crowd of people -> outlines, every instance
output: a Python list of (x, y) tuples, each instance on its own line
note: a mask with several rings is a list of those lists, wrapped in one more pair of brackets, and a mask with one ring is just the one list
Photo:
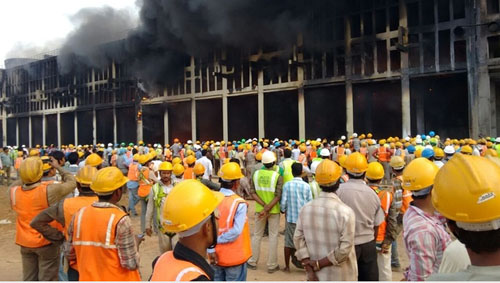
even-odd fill
[[(395, 270), (403, 272), (405, 280), (500, 280), (500, 169), (500, 138), (462, 139), (444, 139), (431, 132), (427, 135), (402, 138), (375, 139), (371, 133), (350, 136), (331, 141), (319, 138), (315, 140), (244, 139), (237, 141), (173, 141), (172, 145), (137, 143), (82, 145), (4, 147), (0, 154), (2, 181), (9, 186), (9, 197), (12, 208), (17, 214), (15, 243), (21, 247), (23, 280), (102, 281), (137, 281), (141, 280), (178, 281), (201, 280), (246, 281), (248, 269), (257, 269), (260, 258), (261, 244), (266, 234), (268, 243), (267, 272), (290, 272), (290, 260), (295, 267), (304, 270), (307, 280), (391, 281)], [(151, 276), (139, 272), (139, 247), (144, 237), (158, 234), (158, 253)], [(285, 216), (283, 263), (277, 262), (281, 214)], [(409, 260), (409, 266), (400, 266), (397, 240), (401, 233)], [(249, 200), (256, 204), (253, 230), (249, 225)], [(131, 217), (140, 217), (140, 231), (133, 232)], [(128, 208), (118, 205), (123, 194), (128, 194)]]

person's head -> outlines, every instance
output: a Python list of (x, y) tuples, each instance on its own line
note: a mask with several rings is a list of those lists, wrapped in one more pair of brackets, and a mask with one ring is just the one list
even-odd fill
[(193, 169), (194, 174), (196, 177), (197, 178), (202, 178), (205, 173), (205, 168), (203, 164), (199, 162), (197, 163), (196, 163)]
[(466, 156), (458, 153), (446, 163), (440, 170), (435, 179), (434, 190), (432, 194), (432, 202), (436, 210), (447, 219), (450, 229), (460, 242), (465, 245), (469, 253), (473, 265), (476, 258), (482, 255), (497, 253), (496, 258), (500, 260), (500, 243), (499, 239), (500, 235), (500, 201), (498, 197), (500, 193), (500, 162), (492, 158), (485, 158), (477, 156)]
[(174, 165), (173, 166), (173, 174), (178, 178), (182, 178), (182, 177), (184, 173), (185, 169), (183, 165), (179, 163), (178, 163)]
[(409, 163), (406, 167), (403, 172), (403, 181), (402, 186), (403, 188), (412, 192), (412, 196), (417, 206), (420, 201), (430, 201), (430, 197), (434, 182), (435, 177), (439, 169), (435, 164), (426, 158), (421, 157), (415, 159)]
[(385, 174), (383, 166), (378, 162), (376, 161), (368, 163), (368, 167), (366, 173), (366, 178), (369, 182), (370, 183), (375, 184), (379, 184), (382, 180)]
[(3, 151), (6, 153), (10, 152), (9, 151), (9, 148), (7, 147), (3, 147)]
[(209, 189), (199, 181), (190, 179), (191, 180), (185, 180), (176, 185), (168, 195), (165, 201), (162, 212), (162, 224), (165, 231), (171, 233), (177, 233), (182, 244), (204, 256), (207, 248), (214, 248), (217, 243), (217, 237), (218, 229), (217, 220), (219, 216), (217, 208), (224, 198), (223, 194), (219, 192), (214, 192)]
[(129, 181), (117, 167), (110, 166), (97, 171), (91, 183), (90, 188), (99, 196), (99, 201), (104, 202), (109, 202), (115, 204), (119, 202), (122, 196), (124, 185)]
[(327, 148), (323, 148), (320, 152), (320, 157), (323, 159), (329, 159), (330, 157), (330, 152)]
[(51, 177), (55, 176), (56, 172), (51, 163), (51, 157), (47, 156), (42, 156), (41, 159), (43, 163), (43, 168), (42, 166), (43, 172), (43, 177)]
[(39, 182), (43, 175), (43, 163), (41, 159), (37, 157), (29, 157), (22, 161), (22, 162), (19, 169), (19, 174), (22, 181), (24, 185), (28, 185), (33, 184)]
[(193, 155), (189, 155), (186, 159), (186, 162), (188, 166), (189, 167), (193, 168), (195, 164), (196, 160), (196, 159)]
[(368, 167), (367, 158), (358, 152), (354, 152), (347, 157), (345, 161), (345, 167), (346, 171), (350, 178), (355, 179), (363, 179), (366, 171)]
[(389, 164), (392, 169), (393, 172), (396, 176), (400, 176), (402, 173), (404, 169), (406, 164), (404, 160), (401, 156), (392, 156)]
[(62, 151), (56, 150), (57, 151), (53, 151), (48, 155), (54, 157), (57, 161), (59, 165), (64, 166), (66, 160), (65, 159), (65, 155)]
[(166, 161), (165, 161), (161, 163), (158, 168), (159, 173), (161, 182), (164, 184), (170, 184), (171, 180), (172, 170), (173, 172), (173, 167), (171, 163)]
[(92, 181), (98, 170), (94, 167), (87, 165), (80, 169), (79, 169), (75, 177), (75, 178), (77, 182), (77, 189), (78, 189), (80, 193), (89, 193), (93, 192), (90, 188)]
[(201, 152), (202, 156), (206, 156), (207, 152), (207, 150), (206, 149), (202, 149)]
[(321, 161), (317, 167), (315, 175), (315, 179), (318, 184), (324, 192), (333, 193), (338, 189), (339, 185), (338, 181), (342, 174), (342, 168), (335, 162), (328, 159), (324, 159), (326, 160)]
[(100, 169), (102, 166), (103, 161), (102, 157), (95, 153), (91, 153), (93, 154), (88, 155), (85, 161), (85, 165), (89, 165), (98, 168), (96, 169)]
[(285, 148), (284, 151), (284, 158), (291, 158), (291, 154), (292, 154), (290, 149), (289, 148)]
[(239, 184), (239, 180), (245, 176), (241, 173), (241, 169), (239, 163), (233, 162), (232, 161), (223, 165), (218, 173), (219, 179), (222, 187), (224, 188), (231, 189), (234, 191), (238, 188)]
[(292, 175), (295, 177), (301, 177), (301, 176), (303, 172), (303, 167), (302, 163), (296, 162), (294, 163), (293, 163), (291, 167), (292, 171)]
[(69, 152), (67, 159), (70, 164), (73, 165), (77, 164), (79, 157), (77, 152), (71, 152), (70, 154)]
[(275, 163), (276, 159), (276, 157), (273, 152), (269, 151), (265, 151), (262, 156), (262, 162), (267, 169), (268, 167), (268, 169), (273, 167)]

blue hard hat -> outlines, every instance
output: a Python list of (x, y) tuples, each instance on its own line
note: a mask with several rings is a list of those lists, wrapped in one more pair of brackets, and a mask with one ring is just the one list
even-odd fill
[(429, 134), (430, 137), (434, 137), (435, 136), (435, 132), (434, 131), (430, 131)]
[(415, 146), (413, 145), (409, 145), (407, 148), (408, 152), (411, 154), (413, 154), (416, 150)]
[(427, 148), (423, 150), (422, 153), (422, 157), (426, 158), (430, 158), (434, 156), (434, 150), (429, 148)]
[(275, 147), (279, 147), (280, 146), (280, 142), (275, 142), (274, 145)]
[(426, 135), (424, 134), (422, 134), (421, 137), (422, 140), (425, 140), (426, 139)]

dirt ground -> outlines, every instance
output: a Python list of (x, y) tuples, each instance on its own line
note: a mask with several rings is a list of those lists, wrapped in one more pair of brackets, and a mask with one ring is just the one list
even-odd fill
[[(18, 246), (14, 244), (15, 234), (15, 214), (10, 207), (6, 186), (0, 186), (0, 249), (1, 253), (0, 262), (0, 281), (18, 281), (22, 279), (22, 271), (21, 258)], [(296, 268), (290, 263), (290, 273), (279, 271), (272, 274), (267, 274), (266, 262), (268, 251), (268, 239), (263, 237), (261, 248), (261, 256), (257, 270), (248, 270), (247, 281), (300, 281), (305, 280), (305, 275), (304, 271)], [(151, 262), (160, 254), (158, 248), (158, 242), (157, 237), (153, 235), (152, 237), (147, 237), (140, 247), (141, 261), (140, 271), (143, 280), (147, 280), (151, 274)], [(398, 240), (398, 245), (401, 264), (405, 268), (408, 264), (408, 259), (400, 237)], [(284, 236), (279, 234), (278, 260), (280, 267), (284, 267), (284, 257), (283, 252)], [(252, 201), (249, 208), (250, 230), (253, 231), (253, 217), (254, 205)], [(132, 217), (135, 231), (140, 231), (140, 217)], [(393, 281), (400, 281), (403, 277), (401, 272), (393, 272)], [(281, 216), (280, 227), (280, 231), (284, 231), (285, 221), (284, 216)], [(125, 205), (128, 199), (124, 196), (121, 203)], [(11, 224), (1, 224), (9, 220)], [(136, 205), (139, 212), (140, 210), (140, 205)]]

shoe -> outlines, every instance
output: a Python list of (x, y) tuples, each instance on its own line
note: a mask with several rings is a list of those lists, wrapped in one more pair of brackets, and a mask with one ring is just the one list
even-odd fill
[(270, 275), (271, 274), (275, 272), (280, 270), (280, 268), (278, 264), (275, 268), (271, 268), (270, 270), (269, 267), (267, 271)]
[(257, 270), (257, 266), (255, 265), (253, 265), (247, 262), (246, 265), (247, 263), (247, 268), (253, 270)]

